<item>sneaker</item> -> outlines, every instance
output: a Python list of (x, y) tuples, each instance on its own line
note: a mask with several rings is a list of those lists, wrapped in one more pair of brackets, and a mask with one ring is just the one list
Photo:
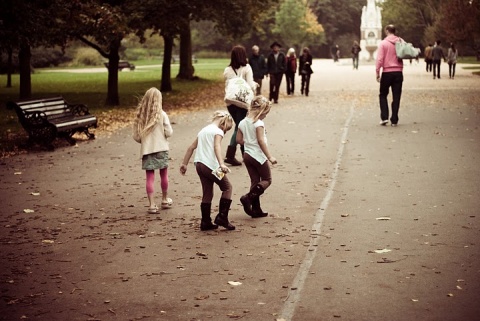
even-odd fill
[(388, 120), (381, 120), (379, 124), (382, 126), (386, 126), (386, 125), (388, 122)]
[(397, 124), (392, 123), (391, 126), (393, 127), (397, 127)]

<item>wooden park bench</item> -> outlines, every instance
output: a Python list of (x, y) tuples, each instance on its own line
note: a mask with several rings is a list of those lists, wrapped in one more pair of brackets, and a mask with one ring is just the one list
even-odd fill
[[(121, 71), (125, 68), (127, 68), (133, 71), (134, 69), (135, 71), (135, 65), (130, 63), (129, 62), (124, 60), (120, 60), (118, 66), (118, 70)], [(104, 64), (108, 70), (109, 64), (110, 63), (106, 62)]]
[(29, 136), (29, 144), (35, 143), (44, 145), (51, 150), (55, 149), (52, 144), (56, 137), (64, 138), (72, 145), (76, 144), (72, 136), (76, 133), (85, 133), (89, 139), (95, 139), (94, 134), (89, 132), (89, 128), (93, 127), (97, 128), (97, 118), (89, 113), (87, 106), (82, 104), (69, 104), (61, 97), (55, 97), (44, 99), (28, 100), (16, 102), (7, 102), (7, 108), (15, 110), (21, 124), (27, 132)]

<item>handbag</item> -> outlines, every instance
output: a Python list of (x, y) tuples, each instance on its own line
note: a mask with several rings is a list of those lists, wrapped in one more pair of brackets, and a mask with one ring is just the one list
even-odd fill
[(251, 103), (254, 98), (254, 93), (249, 84), (241, 76), (237, 75), (237, 73), (234, 69), (236, 75), (238, 76), (232, 78), (228, 80), (225, 89), (225, 96), (224, 101), (229, 105), (234, 105), (241, 108), (246, 109), (250, 108)]
[(400, 39), (395, 44), (396, 55), (398, 59), (411, 59), (416, 58), (419, 54), (419, 50), (418, 48), (414, 48), (412, 44), (410, 43), (405, 42), (402, 38), (398, 38)]

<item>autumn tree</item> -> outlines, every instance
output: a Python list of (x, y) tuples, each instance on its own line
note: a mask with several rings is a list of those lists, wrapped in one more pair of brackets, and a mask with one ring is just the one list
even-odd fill
[(441, 35), (445, 42), (452, 42), (466, 49), (469, 49), (474, 52), (480, 50), (480, 0), (448, 0), (443, 3), (440, 10), (440, 17), (435, 25), (437, 31), (439, 36)]
[(308, 5), (308, 1), (304, 0), (286, 0), (282, 1), (278, 10), (275, 15), (275, 27), (272, 32), (285, 43), (289, 44), (290, 47), (302, 47), (307, 43), (310, 45), (320, 44), (324, 43), (324, 31), (322, 26), (318, 22), (316, 16)]
[(47, 46), (62, 45), (67, 41), (58, 19), (52, 19), (53, 16), (62, 14), (62, 9), (56, 1), (42, 0), (35, 1), (21, 0), (2, 0), (0, 3), (0, 19), (2, 23), (0, 25), (0, 51), (7, 52), (9, 63), (9, 75), (12, 73), (12, 55), (13, 51), (18, 51), (20, 75), (20, 80), (19, 99), (26, 99), (30, 98), (32, 94), (31, 77), (31, 48), (42, 45)]
[[(322, 26), (325, 32), (326, 44), (322, 48), (322, 55), (329, 56), (329, 50), (330, 46), (337, 43), (341, 46), (350, 48), (353, 40), (360, 38), (360, 29), (362, 8), (366, 5), (366, 0), (311, 0), (309, 3), (312, 10), (318, 18), (318, 21)], [(339, 41), (339, 39), (346, 39), (344, 43)]]

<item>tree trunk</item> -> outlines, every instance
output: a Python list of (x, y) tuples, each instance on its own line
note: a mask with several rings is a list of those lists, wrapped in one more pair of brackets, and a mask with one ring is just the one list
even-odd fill
[(192, 63), (192, 53), (191, 36), (191, 32), (189, 20), (188, 20), (185, 27), (180, 35), (180, 62), (179, 73), (177, 76), (177, 78), (190, 80), (194, 78), (194, 69)]
[(108, 69), (108, 85), (106, 103), (107, 106), (116, 106), (120, 104), (119, 94), (118, 87), (118, 75), (119, 55), (119, 51), (121, 39), (116, 39), (111, 42), (110, 47), (109, 53), (108, 58), (109, 56)]
[(19, 57), (20, 79), (20, 92), (19, 97), (22, 101), (22, 99), (27, 99), (31, 98), (31, 51), (30, 46), (26, 44), (21, 44), (19, 51)]
[(163, 35), (164, 43), (164, 57), (162, 65), (161, 88), (159, 89), (163, 92), (167, 92), (172, 91), (171, 78), (171, 66), (172, 50), (174, 41), (172, 36)]
[(7, 63), (7, 83), (6, 87), (9, 88), (13, 87), (12, 86), (12, 82), (13, 64), (13, 50), (9, 47), (7, 50), (7, 56), (8, 54)]

